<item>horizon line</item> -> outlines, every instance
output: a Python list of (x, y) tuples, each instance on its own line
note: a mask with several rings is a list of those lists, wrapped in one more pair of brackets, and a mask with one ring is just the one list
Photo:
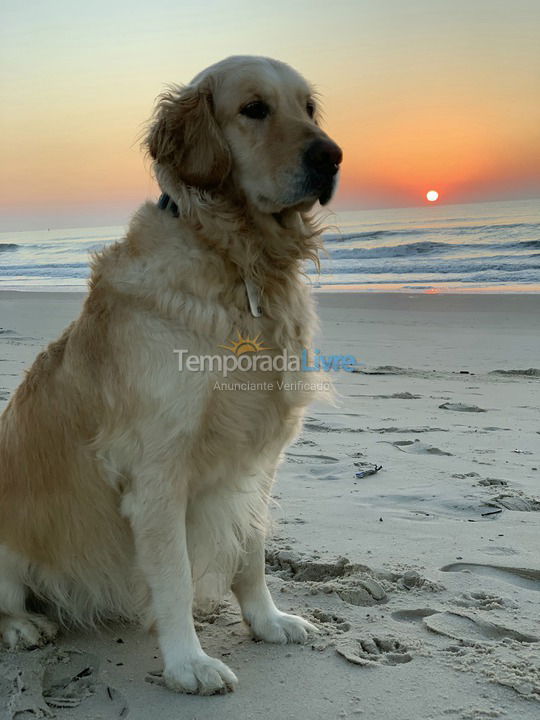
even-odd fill
[[(534, 195), (534, 196), (519, 198), (494, 199), (490, 200), (453, 202), (442, 202), (438, 201), (412, 205), (380, 206), (365, 207), (345, 206), (338, 208), (319, 208), (316, 213), (327, 212), (331, 215), (337, 215), (341, 212), (369, 212), (414, 209), (444, 207), (451, 207), (467, 205), (477, 205), (505, 203), (524, 202), (535, 200), (540, 200), (540, 195)], [(16, 232), (43, 232), (60, 231), (93, 228), (108, 228), (127, 227), (132, 217), (137, 212), (139, 205), (130, 214), (126, 223), (104, 224), (94, 224), (72, 225), (49, 227), (41, 227), (0, 230), (0, 235)]]

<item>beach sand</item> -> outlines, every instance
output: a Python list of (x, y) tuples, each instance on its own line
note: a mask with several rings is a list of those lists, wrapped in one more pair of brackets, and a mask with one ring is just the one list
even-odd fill
[[(498, 718), (526, 720), (538, 717), (540, 696), (540, 369), (540, 343), (540, 296), (342, 294), (318, 293), (321, 327), (317, 346), (325, 354), (354, 354), (360, 364), (359, 372), (335, 374), (338, 406), (318, 404), (309, 409), (302, 437), (287, 451), (276, 482), (272, 537), (268, 541), (268, 580), (279, 607), (301, 613), (321, 627), (320, 636), (307, 646), (271, 646), (251, 641), (233, 601), (216, 614), (197, 620), (203, 648), (228, 663), (241, 679), (236, 693), (208, 698), (177, 695), (145, 680), (162, 666), (154, 637), (134, 628), (114, 627), (98, 632), (64, 632), (53, 647), (26, 653), (0, 652), (0, 717), (21, 720), (45, 715), (82, 720), (128, 717), (133, 720), (212, 719), (363, 718), (367, 720), (480, 720)], [(76, 316), (84, 296), (75, 294), (2, 292), (0, 296), (0, 408), (4, 405), (38, 351)], [(358, 478), (354, 474), (374, 464), (384, 466), (377, 474)]]

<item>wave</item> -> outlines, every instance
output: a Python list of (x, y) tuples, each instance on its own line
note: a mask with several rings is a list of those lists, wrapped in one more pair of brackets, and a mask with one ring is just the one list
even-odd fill
[(48, 277), (56, 277), (87, 278), (89, 271), (89, 267), (88, 263), (74, 263), (70, 264), (43, 264), (10, 266), (2, 269), (1, 274), (2, 277), (31, 277), (35, 278)]
[(509, 376), (526, 377), (533, 377), (540, 378), (540, 369), (536, 368), (529, 368), (527, 369), (511, 369), (505, 370), (499, 369), (491, 371), (490, 374), (496, 374)]
[(375, 231), (332, 234), (324, 234), (323, 237), (325, 242), (344, 242), (352, 240), (365, 240), (376, 239), (384, 235), (392, 234), (395, 231), (381, 230)]
[[(532, 285), (540, 293), (540, 215), (535, 205), (533, 213), (527, 205), (526, 213), (515, 214), (463, 215), (463, 210), (451, 218), (451, 209), (439, 217), (435, 214), (418, 210), (376, 215), (359, 215), (357, 224), (331, 228), (324, 236), (327, 252), (321, 256), (322, 273), (318, 275), (308, 263), (306, 270), (314, 284), (332, 286), (360, 284), (371, 290), (378, 286), (421, 290), (433, 287), (459, 287), (465, 291), (474, 286), (520, 287), (528, 292)], [(2, 233), (0, 237), (0, 286), (37, 285), (84, 285), (89, 273), (90, 254), (117, 240), (123, 233), (123, 227), (110, 226), (101, 228), (74, 228), (56, 232)]]
[(123, 232), (117, 233), (112, 233), (108, 232), (103, 234), (98, 233), (90, 234), (67, 236), (61, 236), (55, 237), (53, 232), (45, 241), (36, 242), (36, 246), (45, 247), (53, 246), (59, 243), (73, 242), (77, 242), (109, 241), (118, 240), (123, 236)]
[(326, 242), (341, 242), (359, 240), (366, 240), (377, 239), (384, 236), (391, 237), (432, 235), (489, 235), (500, 234), (504, 231), (523, 230), (536, 230), (540, 233), (540, 223), (507, 223), (509, 224), (479, 225), (471, 225), (455, 226), (451, 225), (443, 226), (436, 226), (409, 228), (400, 228), (383, 230), (323, 235)]
[(511, 247), (519, 248), (520, 247), (536, 248), (540, 249), (540, 239), (538, 240), (527, 240), (521, 241), (517, 243), (512, 244)]
[[(538, 284), (538, 277), (520, 277), (505, 278), (495, 274), (486, 273), (472, 276), (447, 276), (439, 277), (435, 274), (431, 277), (423, 278), (416, 284), (414, 278), (408, 278), (408, 285), (403, 284), (404, 280), (401, 276), (395, 277), (388, 276), (383, 279), (376, 276), (372, 278), (357, 275), (349, 276), (325, 277), (318, 280), (312, 280), (315, 287), (334, 286), (367, 285), (379, 286), (383, 283), (385, 287), (394, 286), (398, 289), (423, 290), (454, 285), (463, 285), (469, 287), (481, 287), (487, 285), (496, 285), (504, 289), (506, 282), (514, 286), (518, 284), (524, 288), (530, 286), (536, 288)], [(535, 288), (532, 292), (539, 292)]]
[[(330, 254), (333, 259), (350, 259), (396, 257), (406, 257), (412, 255), (449, 252), (457, 247), (447, 243), (425, 241), (392, 246), (383, 246), (372, 248), (352, 248), (331, 250)], [(469, 246), (457, 245), (461, 249), (464, 247), (478, 247), (476, 246)]]
[[(404, 258), (411, 256), (431, 255), (435, 256), (472, 251), (487, 251), (500, 253), (505, 250), (514, 251), (540, 249), (540, 240), (524, 240), (516, 242), (492, 243), (460, 243), (424, 240), (410, 243), (363, 248), (357, 247), (344, 248), (328, 247), (328, 253), (333, 260), (354, 260), (384, 258)], [(0, 252), (6, 252), (20, 250), (26, 253), (35, 253), (35, 258), (50, 256), (72, 255), (87, 258), (89, 253), (98, 252), (104, 248), (106, 242), (85, 241), (72, 245), (60, 241), (56, 244), (44, 244), (20, 245), (12, 243), (0, 244)], [(378, 232), (343, 236), (343, 241), (360, 237), (364, 240), (369, 238), (376, 239), (383, 236), (388, 231), (376, 231)]]
[[(321, 263), (321, 275), (344, 274), (353, 274), (357, 273), (362, 275), (400, 274), (436, 273), (444, 275), (452, 273), (458, 273), (462, 274), (495, 271), (502, 273), (516, 273), (540, 270), (540, 265), (539, 261), (526, 263), (513, 261), (506, 258), (499, 259), (489, 258), (468, 258), (463, 260), (458, 260), (441, 263), (407, 263), (393, 264), (383, 263), (377, 264), (355, 265), (348, 264), (342, 265)], [(315, 272), (310, 272), (308, 267), (308, 274), (318, 274)]]
[(387, 245), (370, 248), (348, 248), (328, 249), (332, 259), (351, 259), (395, 257), (395, 258), (419, 255), (433, 255), (446, 254), (467, 251), (485, 251), (500, 252), (506, 250), (517, 250), (540, 249), (540, 240), (525, 240), (516, 242), (483, 244), (477, 243), (463, 243), (459, 244), (447, 242), (423, 241), (398, 245)]

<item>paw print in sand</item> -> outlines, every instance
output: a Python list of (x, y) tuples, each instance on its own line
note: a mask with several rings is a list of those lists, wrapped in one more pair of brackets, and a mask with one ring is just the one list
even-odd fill
[(412, 658), (408, 651), (408, 647), (394, 637), (389, 636), (384, 638), (367, 636), (363, 637), (351, 638), (336, 646), (336, 651), (348, 661), (354, 664), (366, 666), (371, 665), (395, 665), (410, 662)]

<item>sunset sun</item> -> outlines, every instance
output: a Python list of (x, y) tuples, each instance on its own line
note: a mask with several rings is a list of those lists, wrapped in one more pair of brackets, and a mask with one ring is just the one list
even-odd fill
[(426, 195), (427, 200), (431, 202), (435, 202), (437, 201), (439, 197), (439, 193), (435, 190), (429, 190)]

